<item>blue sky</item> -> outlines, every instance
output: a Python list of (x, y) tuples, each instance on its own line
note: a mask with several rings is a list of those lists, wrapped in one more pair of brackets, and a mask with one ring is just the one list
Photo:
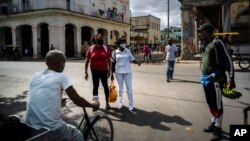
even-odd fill
[[(134, 16), (139, 16), (152, 15), (161, 19), (161, 29), (166, 28), (167, 26), (167, 4), (167, 0), (130, 0), (130, 6), (132, 18)], [(180, 27), (181, 25), (181, 14), (180, 7), (181, 5), (179, 1), (177, 0), (169, 0), (170, 4), (170, 12), (169, 16), (170, 18), (169, 22), (169, 26)]]

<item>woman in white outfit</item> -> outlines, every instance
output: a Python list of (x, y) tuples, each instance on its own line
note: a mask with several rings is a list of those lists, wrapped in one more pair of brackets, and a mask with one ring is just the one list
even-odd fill
[[(111, 80), (114, 80), (113, 72), (115, 75), (117, 82), (119, 86), (119, 100), (118, 109), (120, 109), (122, 108), (124, 104), (123, 97), (123, 89), (124, 83), (125, 81), (126, 89), (127, 93), (129, 102), (129, 110), (132, 111), (134, 107), (133, 102), (132, 82), (132, 73), (131, 69), (130, 62), (132, 62), (139, 65), (139, 67), (141, 63), (140, 61), (136, 61), (130, 50), (127, 48), (126, 47), (126, 40), (120, 37), (116, 43), (117, 44), (119, 48), (113, 51), (112, 54), (112, 61), (115, 62), (115, 72), (112, 71), (111, 76)], [(113, 62), (112, 64), (114, 64)]]

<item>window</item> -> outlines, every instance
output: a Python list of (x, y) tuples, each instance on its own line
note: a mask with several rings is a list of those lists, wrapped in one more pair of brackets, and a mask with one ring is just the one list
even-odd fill
[(116, 13), (117, 13), (117, 8), (115, 7), (113, 7), (113, 12)]
[(105, 3), (102, 3), (101, 1), (99, 9), (103, 10), (104, 12), (105, 10)]
[(116, 6), (117, 6), (117, 2), (113, 1), (113, 5)]

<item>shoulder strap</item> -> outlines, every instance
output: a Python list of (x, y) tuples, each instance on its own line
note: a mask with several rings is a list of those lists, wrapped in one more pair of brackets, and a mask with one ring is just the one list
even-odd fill
[(92, 53), (95, 47), (95, 45), (92, 45), (90, 48), (90, 53)]
[(116, 50), (113, 50), (112, 53), (112, 57), (111, 57), (114, 62), (116, 62)]
[(104, 50), (105, 48), (106, 54), (107, 52), (107, 48), (109, 48), (105, 45), (103, 45)]

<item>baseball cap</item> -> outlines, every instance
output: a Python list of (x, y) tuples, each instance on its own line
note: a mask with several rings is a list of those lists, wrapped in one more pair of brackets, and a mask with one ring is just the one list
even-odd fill
[(205, 23), (201, 25), (200, 28), (197, 29), (197, 31), (205, 30), (211, 32), (215, 31), (214, 30), (213, 26), (212, 25), (208, 23)]
[(126, 40), (123, 38), (119, 38), (116, 42), (117, 46), (118, 45), (122, 43), (126, 43)]

